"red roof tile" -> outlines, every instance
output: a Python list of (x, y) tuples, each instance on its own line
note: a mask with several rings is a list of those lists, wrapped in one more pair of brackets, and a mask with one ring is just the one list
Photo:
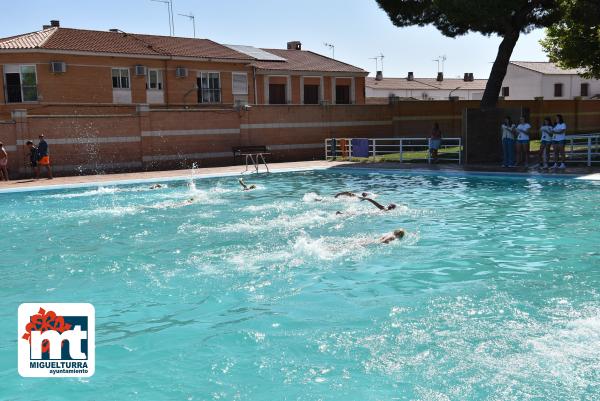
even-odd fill
[(26, 49), (37, 48), (41, 47), (48, 38), (55, 32), (57, 28), (50, 28), (39, 31), (29, 33), (6, 38), (0, 39), (0, 49)]
[(122, 32), (100, 31), (53, 27), (44, 30), (8, 38), (0, 39), (0, 50), (42, 49), (56, 51), (67, 51), (116, 54), (199, 58), (206, 59), (238, 60), (252, 62), (257, 68), (265, 70), (280, 70), (351, 73), (368, 74), (364, 70), (342, 62), (309, 51), (274, 49), (262, 49), (259, 53), (264, 51), (283, 58), (283, 60), (265, 60), (258, 56), (236, 50), (234, 46), (225, 46), (207, 39), (198, 39), (140, 34), (133, 34)]
[(180, 57), (209, 58), (250, 60), (254, 59), (247, 55), (215, 42), (208, 39), (199, 39), (176, 37), (136, 34), (135, 36), (151, 44), (155, 47), (165, 51), (170, 55)]
[(367, 74), (367, 72), (357, 67), (321, 55), (310, 51), (277, 49), (261, 49), (286, 59), (286, 62), (270, 61), (256, 61), (253, 65), (260, 69), (267, 70), (284, 70), (326, 72), (338, 72), (361, 73)]
[(106, 53), (112, 53), (138, 55), (172, 56), (179, 57), (233, 59), (252, 60), (249, 56), (238, 52), (207, 39), (198, 39), (137, 34), (133, 34), (121, 32), (99, 31), (65, 28), (52, 28), (41, 31), (0, 40), (0, 49), (38, 49)]

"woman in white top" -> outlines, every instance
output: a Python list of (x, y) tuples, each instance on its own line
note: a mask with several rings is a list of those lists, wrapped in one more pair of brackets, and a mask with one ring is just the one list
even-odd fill
[(531, 124), (527, 123), (525, 117), (521, 116), (519, 122), (516, 128), (518, 134), (517, 139), (517, 143), (516, 147), (517, 151), (517, 166), (522, 162), (525, 167), (528, 167), (529, 152), (530, 142), (529, 135), (529, 131), (531, 128)]
[(504, 120), (503, 124), (501, 125), (502, 135), (503, 159), (503, 167), (514, 167), (514, 154), (515, 150), (514, 141), (514, 135), (515, 127), (510, 117), (508, 115)]
[(541, 168), (548, 169), (548, 154), (549, 156), (552, 141), (553, 129), (552, 123), (550, 117), (546, 117), (540, 129), (541, 137), (541, 141), (539, 153), (539, 164)]
[[(558, 168), (563, 169), (565, 168), (565, 155), (566, 133), (567, 127), (565, 123), (562, 115), (558, 114), (556, 117), (556, 122), (553, 128), (553, 133), (552, 144), (554, 151), (554, 160), (555, 162), (553, 166), (554, 169)], [(558, 164), (559, 158), (559, 153), (561, 162), (560, 165)]]

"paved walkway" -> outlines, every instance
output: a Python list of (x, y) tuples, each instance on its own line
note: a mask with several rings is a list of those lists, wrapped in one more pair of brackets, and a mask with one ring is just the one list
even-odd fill
[[(28, 179), (0, 182), (0, 192), (5, 191), (44, 188), (51, 188), (55, 186), (72, 186), (111, 183), (117, 181), (167, 181), (171, 179), (185, 177), (197, 177), (213, 175), (224, 175), (239, 174), (245, 167), (238, 165), (234, 166), (202, 168), (194, 170), (179, 170), (157, 171), (97, 175), (58, 177), (52, 180), (42, 179), (36, 180)], [(312, 161), (277, 163), (269, 164), (270, 169), (275, 171), (317, 169), (342, 167), (347, 168), (361, 168), (378, 169), (417, 170), (437, 171), (441, 173), (454, 172), (471, 172), (494, 173), (539, 176), (540, 172), (535, 170), (515, 169), (509, 169), (487, 165), (471, 165), (467, 166), (451, 165), (435, 165), (402, 163), (358, 163), (322, 161)], [(600, 180), (600, 168), (577, 167), (557, 172), (544, 172), (543, 175), (558, 176), (585, 176), (590, 179)]]
[[(50, 180), (44, 178), (36, 180), (32, 179), (24, 179), (9, 181), (0, 181), (0, 191), (8, 189), (19, 189), (60, 186), (68, 185), (73, 186), (84, 184), (99, 184), (117, 181), (165, 181), (176, 178), (185, 177), (198, 177), (212, 175), (220, 175), (239, 174), (244, 170), (244, 166), (236, 165), (234, 166), (201, 168), (197, 169), (138, 172), (132, 173), (125, 173), (94, 175), (58, 177)], [(269, 165), (270, 170), (299, 170), (319, 168), (326, 168), (350, 164), (346, 162), (305, 161), (303, 162), (271, 163)], [(263, 166), (260, 171), (265, 171)]]

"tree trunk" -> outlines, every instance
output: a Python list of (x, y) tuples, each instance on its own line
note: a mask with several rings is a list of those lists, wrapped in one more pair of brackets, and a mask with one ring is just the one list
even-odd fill
[(492, 109), (496, 107), (504, 78), (506, 74), (511, 55), (520, 35), (520, 30), (515, 32), (508, 32), (504, 37), (499, 47), (496, 59), (495, 59), (480, 105), (481, 109)]

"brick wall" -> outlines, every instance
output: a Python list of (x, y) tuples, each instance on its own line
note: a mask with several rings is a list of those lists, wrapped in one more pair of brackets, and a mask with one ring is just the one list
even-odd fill
[[(323, 141), (330, 137), (427, 137), (430, 133), (433, 122), (438, 121), (445, 137), (462, 137), (462, 113), (467, 108), (478, 108), (478, 101), (442, 101), (428, 102), (414, 101), (388, 105), (258, 105), (246, 110), (236, 110), (232, 108), (192, 109), (167, 109), (126, 106), (110, 106), (100, 107), (65, 105), (48, 105), (28, 111), (26, 117), (20, 112), (13, 112), (13, 120), (0, 122), (0, 140), (8, 147), (10, 155), (9, 167), (13, 175), (27, 175), (25, 142), (28, 138), (36, 141), (39, 134), (44, 133), (50, 145), (51, 158), (56, 170), (61, 174), (189, 167), (193, 162), (201, 166), (232, 164), (231, 147), (241, 145), (269, 145), (272, 151), (271, 161), (323, 159)], [(502, 101), (500, 107), (529, 109), (535, 132), (545, 115), (563, 114), (570, 132), (600, 132), (600, 102), (588, 100), (558, 101)], [(489, 140), (500, 139), (495, 127), (490, 127)]]
[[(164, 104), (171, 106), (198, 106), (197, 79), (199, 72), (219, 72), (222, 98), (221, 104), (229, 106), (235, 102), (232, 93), (232, 72), (246, 72), (248, 79), (248, 103), (255, 103), (253, 68), (243, 63), (222, 63), (205, 61), (167, 60), (148, 58), (138, 58), (38, 53), (11, 53), (0, 55), (0, 71), (3, 64), (23, 64), (36, 66), (39, 102), (9, 105), (5, 107), (34, 109), (42, 106), (59, 104), (96, 105), (100, 106), (113, 104), (112, 71), (113, 67), (126, 68), (130, 71), (131, 104), (148, 103), (146, 88), (146, 76), (135, 76), (135, 65), (142, 65), (150, 69), (159, 69), (163, 72)], [(300, 104), (300, 75), (292, 73), (291, 78), (293, 104)], [(365, 78), (360, 76), (355, 78), (356, 86), (356, 104), (364, 104), (364, 92)], [(257, 96), (259, 104), (264, 104), (264, 77), (257, 74)], [(50, 66), (51, 61), (59, 61), (67, 63), (67, 73), (51, 73)], [(331, 77), (325, 76), (325, 98), (331, 102)], [(188, 69), (188, 77), (176, 77), (176, 67), (184, 67)], [(288, 83), (285, 77), (271, 77), (270, 83)], [(0, 93), (0, 104), (4, 103), (4, 89)]]

